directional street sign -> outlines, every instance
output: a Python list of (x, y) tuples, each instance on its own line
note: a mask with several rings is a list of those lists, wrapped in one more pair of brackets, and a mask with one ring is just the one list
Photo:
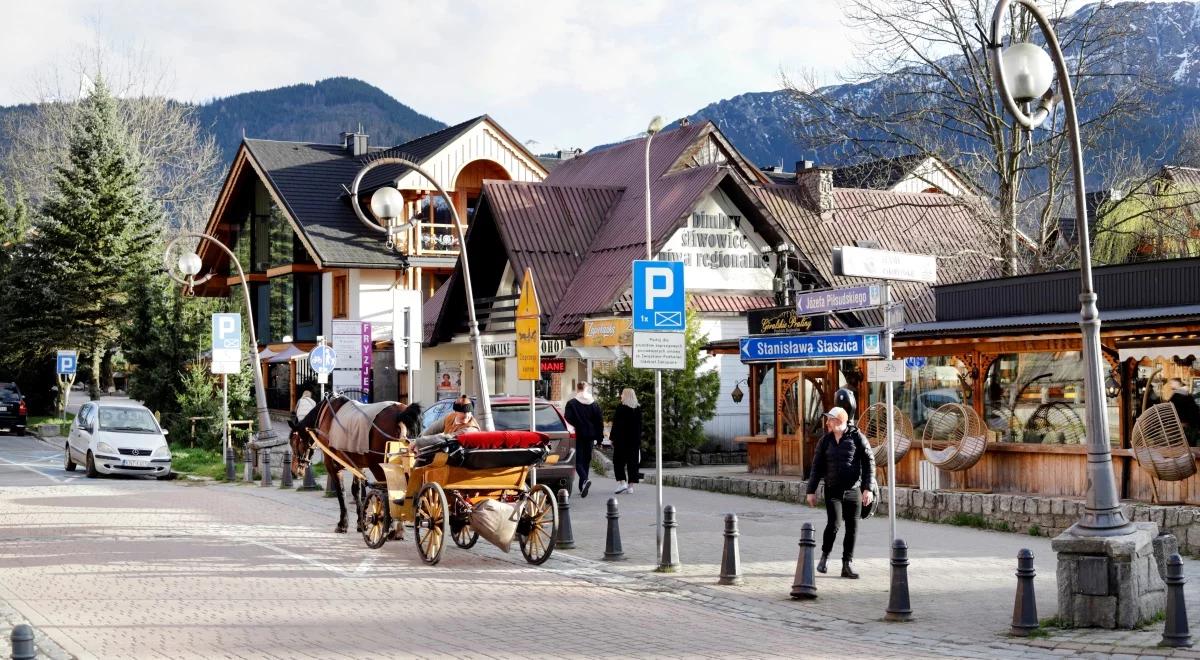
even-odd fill
[(333, 373), (336, 363), (336, 353), (333, 348), (323, 344), (316, 346), (310, 353), (309, 361), (311, 367), (317, 374), (326, 375)]
[(927, 358), (923, 357), (911, 357), (904, 360), (906, 367), (912, 369), (919, 369), (925, 367), (927, 363)]
[(888, 330), (895, 332), (904, 328), (905, 324), (905, 305), (901, 300), (890, 304), (884, 308), (884, 314), (885, 318), (884, 325)]
[(222, 373), (226, 374), (239, 373), (241, 365), (242, 340), (241, 329), (241, 316), (237, 313), (214, 313), (211, 320), (212, 324), (212, 374)]
[(421, 291), (417, 290), (396, 288), (393, 292), (393, 345), (394, 365), (397, 371), (415, 372), (420, 370), (421, 346), (423, 331)]
[(867, 363), (868, 367), (868, 382), (904, 382), (906, 374), (904, 360), (875, 360)]
[(541, 379), (540, 308), (531, 269), (525, 268), (521, 289), (521, 293), (516, 312), (515, 330), (516, 334), (516, 352), (519, 380), (537, 381)]
[(796, 313), (801, 316), (806, 315), (877, 307), (883, 304), (882, 295), (882, 285), (874, 284), (801, 293), (796, 295)]
[(800, 336), (746, 337), (740, 339), (740, 355), (742, 363), (785, 361), (804, 359), (835, 359), (857, 357), (877, 357), (882, 355), (880, 332), (863, 333), (815, 334)]
[(833, 249), (833, 259), (834, 273), (838, 275), (900, 281), (911, 281), (935, 283), (937, 279), (936, 258), (930, 255), (922, 255), (848, 246), (842, 246)]
[(685, 328), (685, 302), (684, 263), (679, 261), (663, 261), (639, 260), (633, 262), (633, 331), (662, 331), (683, 332)]
[(76, 374), (77, 368), (77, 352), (73, 350), (59, 350), (57, 353), (56, 370), (58, 375), (72, 375)]

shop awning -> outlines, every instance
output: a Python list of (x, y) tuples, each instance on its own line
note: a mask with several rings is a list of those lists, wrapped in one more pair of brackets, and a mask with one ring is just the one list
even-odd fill
[(1131, 348), (1120, 348), (1118, 352), (1120, 361), (1124, 361), (1132, 358), (1137, 360), (1148, 359), (1152, 360), (1159, 359), (1168, 359), (1194, 357), (1200, 356), (1200, 345), (1181, 345), (1179, 346), (1154, 346)]
[(610, 347), (596, 346), (569, 346), (559, 352), (555, 357), (560, 358), (572, 358), (593, 361), (617, 361), (621, 359), (621, 355)]
[(296, 357), (308, 354), (294, 345), (288, 345), (285, 349), (275, 354), (267, 360), (270, 363), (281, 363), (286, 362)]
[(276, 352), (269, 348), (263, 348), (258, 354), (258, 360), (260, 361), (267, 360), (276, 354)]

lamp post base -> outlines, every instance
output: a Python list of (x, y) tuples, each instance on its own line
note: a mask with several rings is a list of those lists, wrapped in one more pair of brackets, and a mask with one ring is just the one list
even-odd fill
[(1159, 573), (1155, 557), (1153, 540), (1158, 532), (1157, 523), (1131, 523), (1124, 534), (1103, 536), (1088, 534), (1089, 530), (1073, 527), (1053, 539), (1052, 548), (1057, 554), (1058, 616), (1065, 626), (1131, 629), (1163, 612), (1166, 601), (1166, 586)]

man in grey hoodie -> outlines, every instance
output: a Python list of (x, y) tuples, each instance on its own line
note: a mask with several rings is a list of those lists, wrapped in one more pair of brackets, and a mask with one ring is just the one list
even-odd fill
[(591, 483), (589, 477), (593, 445), (603, 438), (603, 418), (601, 409), (594, 399), (586, 382), (581, 381), (576, 386), (577, 394), (566, 404), (565, 411), (566, 420), (575, 429), (576, 441), (575, 467), (578, 477), (581, 498), (587, 496)]

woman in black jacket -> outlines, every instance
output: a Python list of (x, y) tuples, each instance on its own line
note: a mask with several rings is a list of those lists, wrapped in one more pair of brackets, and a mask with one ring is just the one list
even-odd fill
[(615, 493), (632, 493), (634, 484), (638, 482), (642, 428), (641, 409), (636, 398), (635, 390), (626, 387), (622, 392), (621, 401), (614, 413), (610, 436), (614, 452), (613, 459), (615, 476), (618, 481)]
[(840, 407), (833, 407), (825, 416), (827, 433), (822, 437), (815, 451), (811, 474), (807, 487), (807, 503), (815, 507), (817, 485), (821, 480), (825, 481), (824, 497), (827, 511), (827, 524), (823, 532), (822, 554), (816, 570), (825, 574), (828, 556), (831, 552), (840, 526), (844, 522), (847, 531), (843, 542), (842, 577), (855, 579), (860, 576), (852, 570), (852, 562), (861, 503), (866, 506), (871, 503), (875, 486), (874, 459), (868, 442), (856, 428), (848, 425), (848, 413)]

